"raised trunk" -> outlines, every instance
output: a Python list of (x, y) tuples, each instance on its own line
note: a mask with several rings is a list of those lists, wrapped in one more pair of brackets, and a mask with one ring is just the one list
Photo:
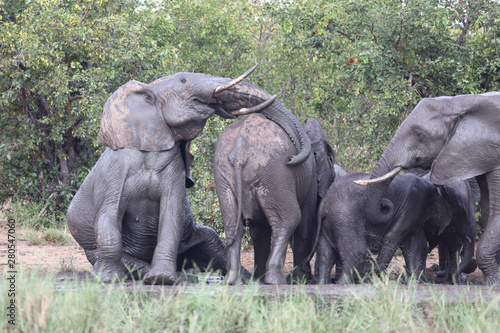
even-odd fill
[[(288, 164), (291, 165), (298, 165), (305, 161), (309, 156), (311, 152), (311, 144), (304, 128), (293, 114), (280, 102), (275, 100), (271, 105), (260, 111), (265, 117), (278, 124), (287, 134), (297, 149), (298, 153), (292, 157)], [(233, 87), (218, 94), (217, 97), (224, 101), (224, 107), (228, 110), (235, 110), (250, 107), (261, 103), (270, 98), (270, 95), (265, 91), (255, 86), (245, 82), (242, 82)]]
[[(392, 179), (375, 184), (367, 185), (365, 193), (365, 216), (368, 223), (375, 224), (384, 224), (388, 222), (393, 218), (394, 212), (394, 207), (391, 201), (385, 198), (385, 194), (388, 187), (391, 183)], [(392, 154), (389, 149), (390, 145), (383, 154), (374, 169), (371, 175), (371, 179), (380, 177), (391, 171), (396, 166), (389, 162), (393, 159), (389, 158)]]

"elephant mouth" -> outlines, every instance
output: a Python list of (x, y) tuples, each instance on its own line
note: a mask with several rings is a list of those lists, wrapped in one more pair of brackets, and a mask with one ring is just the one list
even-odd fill
[(225, 119), (232, 119), (236, 118), (236, 116), (227, 111), (224, 106), (223, 102), (213, 97), (208, 105), (208, 106), (214, 110), (215, 110), (215, 114)]
[(272, 95), (262, 103), (246, 108), (246, 107), (234, 110), (227, 111), (224, 103), (215, 97), (212, 98), (208, 106), (215, 110), (215, 113), (223, 118), (228, 119), (233, 119), (237, 116), (246, 115), (253, 113), (258, 112), (264, 109), (273, 103), (277, 96), (278, 95)]

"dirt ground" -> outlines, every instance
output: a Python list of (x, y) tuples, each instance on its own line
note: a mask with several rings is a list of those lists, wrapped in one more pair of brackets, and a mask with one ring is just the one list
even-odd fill
[[(26, 241), (22, 230), (16, 230), (15, 234), (17, 242), (16, 246), (18, 251), (16, 266), (18, 271), (22, 269), (30, 271), (37, 271), (44, 274), (52, 274), (73, 272), (77, 273), (90, 272), (93, 268), (87, 260), (83, 250), (73, 239), (70, 243), (63, 245), (46, 244), (44, 245), (31, 245)], [(7, 270), (7, 253), (8, 229), (6, 224), (2, 223), (0, 230), (0, 254), (2, 258), (0, 262), (0, 268), (3, 272)], [(427, 262), (427, 274), (430, 279), (438, 283), (446, 283), (435, 278), (435, 272), (431, 269), (432, 265), (437, 264), (438, 258), (437, 251), (435, 250), (429, 254)], [(253, 248), (248, 248), (241, 252), (241, 260), (242, 264), (247, 270), (252, 271), (253, 267)], [(394, 272), (390, 275), (395, 277), (403, 270), (404, 262), (402, 256), (396, 256), (387, 271)], [(467, 275), (467, 280), (472, 284), (483, 284), (483, 276), (480, 270), (476, 268), (476, 271)], [(292, 254), (290, 249), (287, 254), (285, 265), (285, 271), (288, 272), (292, 269), (293, 263)], [(312, 264), (314, 268), (314, 258)]]

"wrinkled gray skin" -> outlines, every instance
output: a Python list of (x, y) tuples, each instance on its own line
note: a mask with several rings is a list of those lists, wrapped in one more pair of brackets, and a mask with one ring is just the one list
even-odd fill
[[(87, 177), (71, 203), (67, 215), (68, 226), (75, 239), (84, 249), (88, 258), (103, 281), (108, 282), (125, 276), (127, 268), (145, 274), (145, 284), (172, 284), (179, 279), (178, 262), (184, 258), (195, 260), (202, 267), (211, 259), (215, 268), (224, 267), (225, 253), (218, 237), (213, 230), (194, 224), (184, 188), (194, 185), (188, 171), (193, 158), (188, 151), (190, 141), (200, 134), (208, 118), (215, 113), (225, 117), (232, 117), (228, 112), (244, 107), (251, 107), (247, 100), (234, 100), (247, 90), (239, 84), (218, 94), (214, 92), (217, 87), (226, 85), (232, 80), (193, 73), (179, 73), (156, 80), (149, 84), (131, 81), (120, 87), (108, 100), (104, 108), (98, 141), (108, 147)], [(295, 131), (288, 134), (295, 140), (298, 147), (305, 147), (300, 138), (306, 135), (297, 120), (295, 125), (287, 113), (269, 115), (277, 122)], [(263, 102), (262, 94), (253, 99)], [(310, 152), (298, 151), (306, 155)]]
[(347, 171), (340, 166), (336, 164), (334, 165), (335, 177), (343, 176), (347, 174)]
[(254, 114), (231, 125), (220, 136), (217, 143), (214, 159), (214, 178), (225, 230), (228, 256), (226, 283), (235, 284), (240, 282), (237, 269), (240, 265), (240, 249), (244, 225), (249, 226), (255, 252), (255, 277), (259, 278), (263, 277), (266, 284), (283, 284), (287, 282), (284, 274), (283, 267), (287, 246), (291, 242), (295, 267), (293, 279), (307, 279), (311, 277), (310, 257), (314, 241), (315, 229), (315, 216), (318, 203), (335, 177), (333, 167), (335, 154), (318, 122), (313, 119), (307, 119), (305, 127), (307, 134), (310, 139), (313, 153), (303, 163), (293, 166), (288, 165), (289, 156), (295, 153), (296, 149), (284, 131), (273, 122), (258, 114)]
[(398, 247), (402, 249), (408, 273), (420, 279), (425, 279), (425, 265), (427, 253), (427, 234), (436, 235), (450, 222), (445, 202), (434, 185), (420, 177), (410, 174), (396, 176), (386, 192), (386, 198), (392, 201), (394, 211), (393, 218), (383, 224), (372, 224), (364, 215), (364, 198), (366, 187), (352, 182), (361, 179), (368, 179), (370, 175), (362, 173), (352, 173), (336, 178), (322, 201), (318, 212), (321, 228), (317, 249), (315, 267), (316, 279), (319, 284), (330, 283), (330, 275), (333, 265), (337, 264), (336, 275), (337, 284), (356, 282), (358, 272), (361, 277), (372, 272), (372, 261), (370, 253), (378, 254), (375, 267), (376, 272), (384, 272)]
[[(451, 216), (450, 222), (439, 235), (428, 235), (429, 249), (429, 253), (437, 244), (439, 251), (439, 269), (437, 273), (437, 277), (445, 277), (454, 283), (461, 283), (465, 277), (461, 277), (460, 273), (472, 273), (477, 267), (474, 257), (474, 248), (476, 233), (476, 221), (474, 209), (474, 202), (479, 201), (479, 190), (475, 181), (459, 181), (449, 185), (441, 185), (436, 187), (448, 206), (447, 210)], [(428, 174), (422, 178), (429, 180)]]
[[(482, 271), (487, 282), (492, 285), (500, 285), (500, 277), (499, 267), (500, 259), (500, 92), (493, 92), (479, 95), (463, 95), (451, 97), (428, 98), (421, 101), (402, 124), (382, 155), (372, 173), (371, 178), (376, 178), (385, 174), (397, 166), (406, 169), (419, 167), (430, 171), (430, 179), (434, 184), (441, 185), (476, 177), (481, 193), (481, 223), (484, 229), (476, 254), (478, 266)], [(380, 210), (386, 206), (383, 200), (385, 191), (391, 180), (378, 184), (367, 186), (367, 201), (366, 214), (373, 220), (385, 221), (393, 212)]]

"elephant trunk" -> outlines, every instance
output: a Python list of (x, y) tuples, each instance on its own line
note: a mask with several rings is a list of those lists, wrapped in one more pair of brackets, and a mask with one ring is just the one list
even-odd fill
[[(287, 164), (292, 166), (301, 164), (308, 158), (311, 152), (311, 143), (304, 128), (293, 114), (282, 104), (275, 99), (270, 105), (265, 107), (260, 113), (270, 120), (278, 124), (287, 134), (297, 149), (298, 154), (293, 156)], [(239, 110), (243, 108), (249, 108), (255, 105), (259, 104), (272, 98), (267, 92), (251, 84), (242, 82), (228, 89), (216, 93), (217, 98), (223, 102), (225, 110)]]
[(458, 274), (463, 273), (469, 274), (476, 270), (477, 266), (477, 265), (474, 259), (474, 243), (475, 245), (474, 239), (470, 239), (469, 237), (463, 237), (463, 248), (462, 259), (459, 266), (458, 270)]
[(383, 154), (373, 171), (370, 178), (373, 179), (381, 177), (388, 174), (391, 176), (377, 183), (367, 185), (365, 193), (365, 216), (367, 221), (371, 224), (384, 224), (389, 222), (393, 218), (394, 212), (394, 206), (391, 201), (384, 197), (387, 189), (391, 183), (394, 176), (397, 174), (396, 169), (393, 168), (394, 164), (389, 161), (392, 161), (392, 151), (389, 149), (391, 145), (390, 145)]

